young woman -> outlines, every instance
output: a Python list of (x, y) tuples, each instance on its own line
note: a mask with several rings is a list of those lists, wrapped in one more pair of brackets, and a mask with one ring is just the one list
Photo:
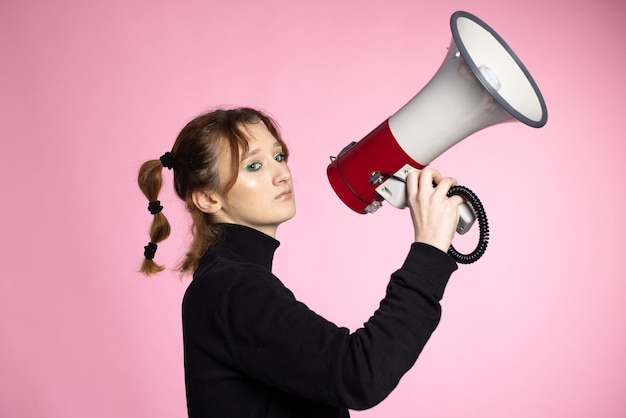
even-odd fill
[(247, 108), (211, 111), (194, 119), (180, 132), (172, 150), (159, 159), (145, 162), (139, 172), (139, 185), (149, 201), (149, 210), (154, 216), (149, 243), (145, 248), (142, 272), (149, 275), (163, 270), (153, 260), (158, 243), (169, 235), (170, 228), (158, 200), (162, 168), (173, 169), (175, 192), (185, 201), (192, 218), (193, 240), (180, 268), (182, 272), (193, 273), (193, 279), (185, 294), (182, 307), (187, 404), (189, 417), (273, 417), (349, 417), (348, 409), (366, 409), (378, 404), (394, 389), (402, 375), (411, 368), (440, 319), (440, 300), (449, 277), (458, 266), (446, 253), (455, 232), (460, 196), (446, 197), (447, 190), (457, 182), (430, 169), (412, 173), (407, 177), (408, 201), (416, 237), (402, 266), (392, 275), (379, 308), (361, 328), (353, 333), (324, 319), (299, 302), (271, 271), (273, 256), (279, 244), (275, 237), (278, 226), (295, 215), (293, 184), (287, 162), (288, 152), (274, 121), (262, 112)]

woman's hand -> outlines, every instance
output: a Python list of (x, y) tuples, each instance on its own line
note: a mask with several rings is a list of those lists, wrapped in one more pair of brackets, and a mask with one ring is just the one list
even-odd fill
[(458, 221), (458, 206), (464, 201), (462, 197), (456, 196), (447, 197), (447, 193), (451, 187), (457, 184), (455, 179), (442, 176), (437, 170), (426, 168), (422, 170), (409, 173), (406, 179), (407, 183), (407, 203), (410, 209), (412, 219), (415, 232), (415, 242), (420, 242), (428, 244), (447, 252), (452, 242)]

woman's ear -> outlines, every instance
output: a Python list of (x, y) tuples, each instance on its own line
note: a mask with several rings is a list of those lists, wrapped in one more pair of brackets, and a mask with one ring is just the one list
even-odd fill
[(218, 213), (222, 207), (221, 200), (218, 195), (205, 190), (198, 190), (193, 192), (192, 193), (192, 199), (195, 206), (201, 211), (212, 215)]

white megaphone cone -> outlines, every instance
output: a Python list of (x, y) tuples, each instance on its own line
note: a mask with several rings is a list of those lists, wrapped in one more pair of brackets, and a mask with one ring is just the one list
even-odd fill
[(329, 180), (336, 193), (347, 206), (359, 213), (373, 213), (385, 199), (396, 207), (406, 207), (406, 185), (401, 181), (412, 168), (422, 169), (448, 149), (466, 137), (486, 127), (516, 119), (532, 127), (542, 127), (547, 122), (547, 109), (543, 98), (536, 84), (522, 63), (501, 37), (480, 19), (466, 12), (458, 11), (451, 16), (452, 43), (442, 65), (430, 82), (404, 106), (360, 141), (349, 145), (332, 161), (327, 170)]

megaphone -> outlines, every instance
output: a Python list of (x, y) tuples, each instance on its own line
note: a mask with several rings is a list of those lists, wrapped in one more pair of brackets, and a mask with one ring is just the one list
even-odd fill
[[(406, 207), (406, 185), (402, 182), (410, 170), (424, 168), (440, 155), (463, 139), (489, 126), (516, 120), (535, 128), (543, 127), (547, 120), (547, 109), (542, 95), (529, 72), (505, 41), (481, 19), (465, 11), (458, 11), (452, 14), (450, 21), (452, 39), (443, 63), (433, 78), (405, 105), (358, 142), (352, 142), (332, 159), (327, 169), (328, 179), (336, 194), (350, 209), (362, 214), (375, 212), (386, 201), (396, 208)], [(460, 213), (460, 223), (465, 223), (464, 231), (473, 223), (473, 210)]]

